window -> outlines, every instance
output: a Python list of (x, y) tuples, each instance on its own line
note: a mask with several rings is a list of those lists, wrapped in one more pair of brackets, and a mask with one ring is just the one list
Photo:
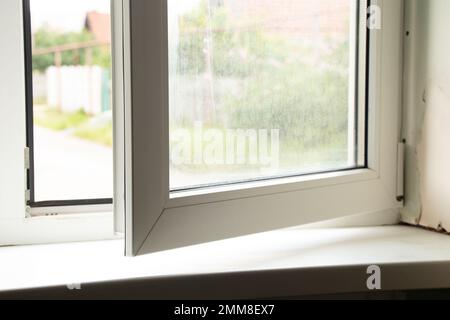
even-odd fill
[[(120, 83), (122, 74), (122, 0), (80, 1), (26, 0), (6, 0), (0, 2), (1, 43), (6, 44), (1, 51), (0, 68), (5, 75), (0, 81), (0, 146), (2, 150), (0, 172), (0, 245), (15, 245), (112, 239), (117, 237), (115, 226), (122, 220), (114, 218), (112, 202), (114, 180), (113, 167), (113, 151), (111, 140), (115, 143), (121, 139), (112, 139), (115, 118), (110, 115), (122, 106), (122, 87)], [(85, 82), (80, 81), (79, 73), (86, 73)], [(84, 146), (80, 149), (71, 148), (75, 145)], [(88, 92), (87, 86), (94, 92), (91, 96)], [(58, 73), (63, 79), (57, 81)], [(120, 199), (113, 204), (120, 205)]]
[(122, 150), (124, 189), (115, 195), (125, 194), (126, 254), (134, 255), (364, 213), (376, 216), (381, 213), (398, 214), (401, 204), (396, 197), (397, 145), (400, 137), (401, 69), (402, 1), (311, 1), (195, 0), (189, 1), (161, 0), (149, 2), (125, 2), (126, 11), (132, 18), (125, 32), (125, 142)]
[(25, 0), (24, 4), (27, 95), (27, 142), (29, 150), (29, 169), (28, 173), (29, 203), (30, 207), (36, 207), (96, 204), (111, 204), (113, 195), (112, 106), (112, 77), (110, 0), (89, 1)]
[[(135, 255), (360, 214), (367, 214), (374, 218), (398, 215), (402, 203), (397, 200), (397, 153), (400, 131), (402, 44), (402, 0), (275, 1), (255, 0), (163, 0), (145, 1), (111, 0), (111, 49), (94, 41), (70, 54), (73, 42), (59, 46), (46, 45), (38, 51), (31, 31), (38, 12), (16, 0), (1, 0), (0, 7), (1, 42), (9, 44), (0, 51), (0, 69), (9, 76), (0, 80), (0, 135), (2, 191), (0, 195), (0, 246), (114, 238), (114, 231), (125, 231), (126, 255)], [(102, 72), (92, 76), (101, 82), (101, 107), (109, 98), (112, 110), (98, 116), (91, 110), (80, 112), (81, 104), (68, 116), (50, 108), (39, 109), (39, 74), (32, 71), (42, 59), (52, 69), (52, 63), (70, 69), (83, 61), (107, 61), (97, 57), (97, 51), (112, 52)], [(95, 151), (77, 155), (88, 160), (68, 163), (57, 177), (45, 174), (44, 161), (46, 140), (39, 137), (35, 129), (50, 119), (76, 125), (65, 133), (54, 152), (55, 158), (64, 157), (71, 152), (66, 139), (97, 140), (99, 134), (113, 142), (113, 148), (96, 145), (108, 150), (112, 174), (106, 177), (95, 168), (84, 185), (77, 185), (74, 172), (84, 172), (103, 161)], [(103, 1), (77, 1), (77, 6), (86, 5), (83, 12), (105, 10), (94, 7)], [(82, 94), (75, 85), (68, 91), (79, 99)], [(104, 178), (109, 181), (105, 189), (95, 184)], [(26, 4), (56, 0), (24, 0)], [(84, 21), (85, 29), (93, 28), (93, 22)], [(115, 218), (111, 211), (113, 197)], [(46, 181), (50, 188), (44, 193)], [(28, 146), (31, 152), (23, 154)]]
[(170, 167), (170, 186), (172, 190), (323, 172), (353, 169), (364, 166), (364, 144), (357, 146), (358, 139), (365, 141), (365, 130), (359, 130), (365, 123), (358, 123), (357, 113), (365, 114), (365, 104), (356, 100), (358, 79), (356, 57), (360, 49), (357, 45), (358, 24), (354, 23), (359, 13), (357, 1), (342, 0), (254, 1), (198, 1), (168, 0), (169, 81)]

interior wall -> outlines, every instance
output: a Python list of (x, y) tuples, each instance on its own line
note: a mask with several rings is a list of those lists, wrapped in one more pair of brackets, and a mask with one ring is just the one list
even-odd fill
[(406, 159), (406, 205), (403, 211), (403, 218), (405, 222), (443, 231), (450, 231), (450, 32), (450, 0), (406, 0), (405, 69), (404, 124), (403, 133), (407, 142)]
[(0, 41), (1, 45), (0, 56), (0, 165), (0, 238), (9, 231), (1, 229), (5, 220), (25, 218), (25, 192), (26, 188), (24, 156), (24, 149), (26, 145), (25, 110), (25, 82), (23, 36), (22, 2), (15, 0), (0, 0)]

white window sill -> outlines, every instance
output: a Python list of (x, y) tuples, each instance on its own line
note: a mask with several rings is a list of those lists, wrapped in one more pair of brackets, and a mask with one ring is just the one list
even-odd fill
[[(382, 290), (434, 289), (450, 287), (450, 237), (416, 228), (400, 226), (329, 229), (294, 229), (282, 230), (132, 258), (123, 258), (123, 241), (105, 241), (99, 242), (0, 248), (1, 271), (0, 276), (0, 291), (40, 288), (57, 287), (49, 290), (63, 294), (88, 294), (95, 291), (97, 295), (104, 290), (103, 295), (109, 297), (131, 295), (152, 298), (264, 298), (334, 293), (366, 292), (367, 266), (375, 264), (382, 268)], [(66, 284), (82, 284), (82, 291), (67, 291)], [(0, 292), (0, 296), (9, 294)]]

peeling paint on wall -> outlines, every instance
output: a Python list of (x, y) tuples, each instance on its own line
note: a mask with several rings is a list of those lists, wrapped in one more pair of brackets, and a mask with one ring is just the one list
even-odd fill
[(403, 136), (407, 140), (406, 161), (405, 207), (402, 213), (402, 220), (407, 223), (441, 231), (450, 231), (450, 58), (450, 35), (448, 31), (450, 27), (450, 20), (448, 16), (450, 9), (450, 0), (405, 0), (406, 15), (405, 58)]
[(444, 91), (444, 89), (434, 84), (430, 84), (426, 92), (426, 107), (421, 140), (418, 146), (418, 163), (420, 178), (420, 190), (422, 205), (422, 210), (419, 223), (422, 226), (443, 231), (447, 230), (450, 231), (450, 97)]

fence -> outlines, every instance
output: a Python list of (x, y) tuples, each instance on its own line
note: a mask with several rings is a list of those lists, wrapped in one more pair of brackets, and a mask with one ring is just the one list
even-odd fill
[(35, 101), (40, 101), (38, 102), (44, 101), (46, 100), (47, 94), (46, 76), (44, 73), (38, 72), (33, 72), (33, 97)]
[(73, 112), (81, 109), (90, 114), (95, 115), (111, 109), (111, 89), (109, 71), (98, 66), (63, 66), (61, 67), (49, 67), (46, 72), (46, 88), (47, 102), (50, 107), (58, 108), (62, 111), (67, 112)]

